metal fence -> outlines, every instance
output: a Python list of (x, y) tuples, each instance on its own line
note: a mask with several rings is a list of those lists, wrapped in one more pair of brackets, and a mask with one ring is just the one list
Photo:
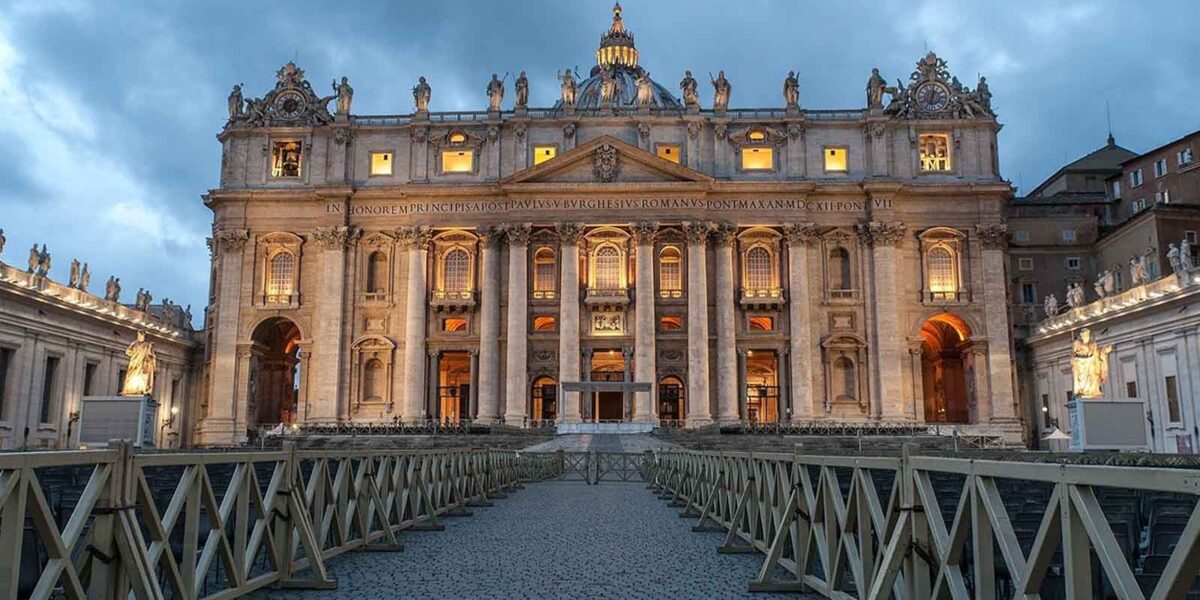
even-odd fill
[(1160, 599), (1192, 597), (1200, 561), (1200, 470), (1031, 463), (914, 456), (908, 446), (900, 458), (829, 457), (786, 454), (669, 452), (657, 454), (651, 468), (652, 488), (696, 521), (698, 530), (716, 529), (726, 533), (720, 552), (759, 552), (766, 556), (751, 591), (805, 591), (832, 598), (1151, 598)]
[(534, 468), (539, 480), (553, 480), (594, 484), (610, 482), (649, 482), (651, 478), (651, 470), (654, 463), (654, 455), (648, 452), (639, 453), (587, 451), (588, 452), (571, 452), (560, 451), (544, 453), (521, 453), (521, 460)]
[(397, 534), (408, 529), (442, 529), (441, 518), (469, 514), (469, 507), (485, 505), (526, 481), (555, 474), (554, 465), (513, 451), (466, 449), (428, 450), (299, 450), (289, 443), (280, 451), (135, 454), (127, 443), (107, 450), (0, 454), (0, 598), (124, 598), (233, 598), (267, 586), (335, 589), (325, 561), (349, 550), (393, 551), (403, 549)]

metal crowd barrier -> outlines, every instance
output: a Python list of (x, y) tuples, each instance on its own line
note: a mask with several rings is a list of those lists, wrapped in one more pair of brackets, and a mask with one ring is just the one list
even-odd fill
[[(901, 457), (877, 458), (791, 454), (667, 452), (655, 454), (650, 487), (697, 522), (695, 529), (725, 532), (721, 553), (763, 553), (765, 559), (750, 591), (809, 591), (829, 598), (898, 599), (957, 598), (1191, 598), (1198, 592), (1194, 587), (1200, 564), (1200, 470), (1055, 464), (915, 456), (907, 445)], [(1154, 516), (1145, 526), (1146, 550), (1141, 549), (1142, 530), (1118, 507), (1123, 502), (1150, 510)], [(1045, 505), (1033, 498), (1044, 492)]]
[(405, 530), (442, 529), (441, 518), (468, 514), (470, 506), (484, 506), (527, 481), (553, 474), (544, 460), (508, 450), (299, 450), (290, 442), (280, 451), (136, 454), (127, 442), (104, 450), (0, 454), (0, 598), (128, 598), (233, 598), (267, 586), (335, 589), (326, 561), (350, 550), (391, 551), (403, 549), (397, 534)]

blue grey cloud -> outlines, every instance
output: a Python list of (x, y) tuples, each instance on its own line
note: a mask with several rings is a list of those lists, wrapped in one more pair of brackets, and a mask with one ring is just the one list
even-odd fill
[[(533, 105), (550, 105), (556, 97), (555, 71), (567, 66), (590, 69), (599, 37), (610, 21), (608, 0), (503, 2), (320, 2), (170, 1), (6, 0), (0, 7), (0, 222), (10, 241), (3, 260), (20, 263), (21, 252), (35, 241), (47, 243), (62, 266), (75, 256), (90, 263), (98, 281), (119, 273), (126, 288), (150, 287), (157, 296), (200, 307), (206, 298), (209, 216), (199, 196), (217, 183), (220, 152), (214, 137), (224, 122), (225, 97), (232, 83), (245, 83), (249, 96), (266, 92), (279, 65), (295, 57), (316, 85), (347, 74), (356, 88), (355, 113), (394, 114), (411, 110), (410, 87), (420, 74), (434, 86), (433, 110), (470, 110), (485, 107), (484, 85), (491, 73), (528, 71)], [(812, 108), (859, 107), (868, 70), (877, 65), (888, 79), (906, 78), (926, 48), (936, 50), (965, 83), (986, 74), (1004, 130), (999, 138), (1003, 174), (1028, 190), (1060, 165), (1104, 143), (1107, 100), (1119, 144), (1143, 151), (1200, 127), (1200, 75), (1188, 61), (1200, 51), (1192, 26), (1200, 20), (1200, 4), (1185, 1), (1140, 3), (1019, 1), (978, 3), (929, 0), (862, 2), (631, 0), (624, 4), (625, 25), (634, 31), (644, 66), (672, 91), (686, 68), (699, 74), (723, 68), (734, 85), (733, 106), (779, 106), (782, 75), (794, 68), (800, 76), (802, 105)]]

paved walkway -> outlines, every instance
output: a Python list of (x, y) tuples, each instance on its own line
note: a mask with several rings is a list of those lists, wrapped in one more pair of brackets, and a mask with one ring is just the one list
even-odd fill
[(656, 450), (677, 449), (677, 445), (656, 438), (648, 434), (613, 434), (568, 434), (556, 436), (554, 439), (523, 449), (527, 452), (554, 452), (561, 450), (568, 452), (582, 452), (587, 451), (629, 453), (641, 453), (650, 450)]
[(473, 508), (474, 516), (447, 519), (445, 532), (404, 532), (401, 537), (406, 549), (400, 553), (347, 553), (330, 561), (330, 571), (340, 582), (336, 592), (265, 590), (257, 598), (452, 598), (456, 599), (629, 598), (662, 599), (685, 598), (798, 598), (794, 595), (748, 594), (747, 586), (761, 563), (762, 555), (719, 555), (716, 549), (723, 539), (720, 533), (692, 533), (693, 520), (677, 518), (678, 509), (670, 508), (641, 483), (606, 483), (594, 486), (580, 483), (549, 482), (528, 485), (487, 508)]

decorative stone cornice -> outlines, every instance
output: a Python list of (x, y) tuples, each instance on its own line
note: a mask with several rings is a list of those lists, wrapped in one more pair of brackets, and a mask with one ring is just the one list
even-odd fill
[(214, 237), (222, 251), (229, 252), (241, 251), (245, 246), (249, 238), (249, 229), (232, 229), (222, 228), (215, 233)]
[(328, 227), (319, 227), (314, 230), (312, 236), (325, 250), (344, 250), (356, 244), (361, 234), (361, 229), (350, 226), (332, 226)]
[(582, 224), (575, 222), (561, 222), (556, 224), (556, 232), (559, 238), (561, 245), (566, 246), (577, 245), (582, 237), (583, 233), (583, 228)]
[(688, 221), (682, 223), (682, 229), (689, 245), (704, 245), (709, 234), (713, 227), (711, 222), (704, 221)]
[(881, 246), (897, 247), (902, 244), (906, 230), (905, 224), (897, 221), (889, 222), (870, 221), (870, 222), (856, 225), (856, 230), (861, 244), (872, 247)]
[(1003, 223), (982, 223), (976, 225), (976, 232), (985, 249), (1002, 249), (1007, 248), (1009, 241), (1009, 235), (1007, 224)]
[(810, 246), (815, 245), (820, 239), (819, 229), (815, 223), (807, 222), (809, 223), (794, 223), (783, 226), (783, 235), (788, 245), (793, 247)]
[(730, 247), (736, 239), (738, 230), (737, 226), (729, 223), (717, 223), (712, 229), (712, 236), (717, 247)]
[(531, 224), (509, 224), (504, 227), (505, 233), (510, 247), (517, 246), (524, 246), (528, 245), (531, 229)]
[(423, 226), (406, 227), (398, 228), (395, 233), (400, 242), (402, 247), (407, 250), (420, 249), (427, 249), (432, 239), (432, 232), (429, 227)]
[(649, 245), (653, 243), (658, 230), (658, 224), (655, 222), (636, 222), (631, 225), (631, 229), (633, 236), (634, 245)]

